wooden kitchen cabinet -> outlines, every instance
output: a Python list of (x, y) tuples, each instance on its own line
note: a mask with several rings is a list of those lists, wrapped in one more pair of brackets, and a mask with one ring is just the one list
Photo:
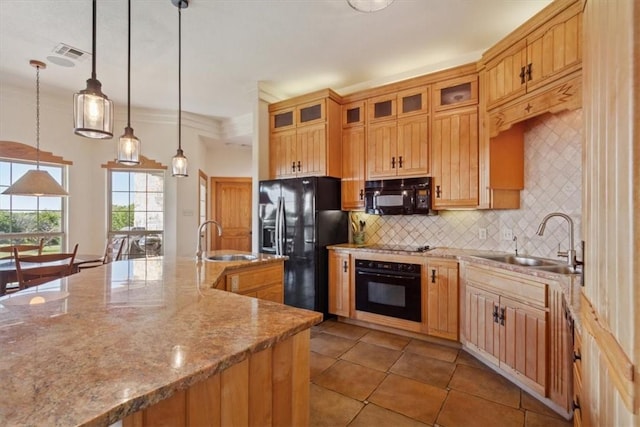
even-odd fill
[(367, 100), (367, 123), (373, 123), (381, 121), (428, 113), (430, 101), (429, 94), (429, 86), (421, 86), (373, 97)]
[(473, 106), (434, 114), (431, 137), (431, 153), (432, 163), (431, 172), (433, 179), (433, 206), (435, 210), (441, 209), (467, 207), (475, 208), (478, 204), (479, 192), (479, 149), (478, 126), (478, 106)]
[(488, 81), (487, 106), (490, 110), (524, 94), (542, 87), (581, 68), (582, 58), (582, 0), (562, 0), (554, 2), (516, 31), (501, 41), (483, 55), (482, 61), (485, 65)]
[(328, 309), (329, 313), (345, 317), (350, 317), (350, 280), (351, 270), (350, 257), (349, 253), (335, 250), (329, 250), (328, 267), (329, 272), (328, 283)]
[(543, 397), (547, 396), (548, 363), (547, 358), (548, 320), (547, 293), (547, 284), (530, 279), (524, 275), (477, 265), (468, 265), (465, 272), (465, 337), (467, 347), (529, 387)]
[(368, 125), (366, 159), (366, 172), (368, 180), (395, 177), (402, 177), (423, 176), (429, 174), (429, 115), (416, 115), (396, 120), (377, 122)]
[(429, 335), (452, 340), (458, 340), (459, 332), (459, 314), (458, 265), (457, 261), (440, 260), (429, 258), (427, 263), (427, 332)]
[(229, 271), (223, 280), (225, 290), (239, 294), (258, 298), (276, 302), (283, 303), (284, 297), (283, 274), (284, 276), (284, 261), (276, 263), (273, 263), (263, 266), (246, 267), (236, 271)]
[(328, 89), (269, 105), (270, 119), (270, 175), (271, 179), (310, 176), (326, 176), (341, 177), (342, 170), (341, 147), (341, 118), (340, 97), (331, 90)]
[(364, 126), (357, 126), (343, 129), (342, 134), (342, 160), (343, 164), (341, 185), (342, 195), (342, 210), (355, 210), (364, 208), (365, 204), (364, 197), (364, 189), (366, 177), (366, 132)]
[(473, 74), (456, 78), (438, 82), (433, 85), (433, 110), (435, 113), (478, 104), (479, 96), (478, 75), (475, 71)]

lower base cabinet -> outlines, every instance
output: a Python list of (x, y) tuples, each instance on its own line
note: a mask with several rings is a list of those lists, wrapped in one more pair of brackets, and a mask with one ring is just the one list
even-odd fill
[[(459, 296), (458, 261), (435, 258), (423, 258), (405, 255), (376, 254), (337, 249), (329, 249), (328, 309), (329, 313), (346, 318), (354, 319), (370, 323), (455, 341), (459, 341)], [(420, 264), (422, 268), (421, 277), (421, 302), (422, 322), (412, 321), (356, 310), (355, 303), (355, 274), (353, 270), (356, 258), (367, 260), (401, 262)]]
[(123, 427), (169, 426), (173, 427), (190, 426), (278, 426), (282, 425), (303, 426), (309, 424), (309, 386), (310, 330), (307, 329), (271, 347), (253, 354), (241, 361), (212, 376), (194, 384), (187, 389), (177, 391), (169, 397), (123, 419)]
[(459, 309), (458, 263), (456, 261), (429, 259), (427, 262), (427, 294), (426, 298), (427, 302), (427, 334), (429, 335), (456, 341), (459, 339)]
[(225, 290), (243, 295), (276, 302), (283, 303), (284, 299), (284, 288), (283, 283), (284, 265), (282, 261), (264, 266), (247, 267), (240, 270), (227, 273), (223, 280)]

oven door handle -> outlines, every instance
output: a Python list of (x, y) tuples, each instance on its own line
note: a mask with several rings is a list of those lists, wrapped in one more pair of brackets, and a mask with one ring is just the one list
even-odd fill
[(411, 280), (420, 277), (420, 273), (405, 273), (385, 274), (379, 273), (363, 270), (356, 269), (356, 275), (365, 275), (375, 277), (385, 278), (398, 279), (406, 279)]

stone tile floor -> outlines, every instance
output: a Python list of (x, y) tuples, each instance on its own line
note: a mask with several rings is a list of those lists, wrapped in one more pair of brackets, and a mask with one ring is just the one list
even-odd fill
[(488, 368), (464, 350), (422, 341), (402, 336), (330, 320), (311, 328), (311, 386), (310, 393), (312, 426), (355, 426), (372, 427), (376, 426), (395, 427), (407, 426), (478, 427), (492, 426), (511, 427), (571, 427), (572, 423), (563, 419), (525, 392)]

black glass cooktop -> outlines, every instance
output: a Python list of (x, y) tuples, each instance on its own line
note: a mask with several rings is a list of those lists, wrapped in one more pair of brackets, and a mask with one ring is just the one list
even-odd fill
[(373, 245), (368, 245), (367, 248), (373, 249), (393, 251), (416, 252), (425, 252), (435, 248), (428, 245), (419, 246), (396, 244), (375, 244)]

